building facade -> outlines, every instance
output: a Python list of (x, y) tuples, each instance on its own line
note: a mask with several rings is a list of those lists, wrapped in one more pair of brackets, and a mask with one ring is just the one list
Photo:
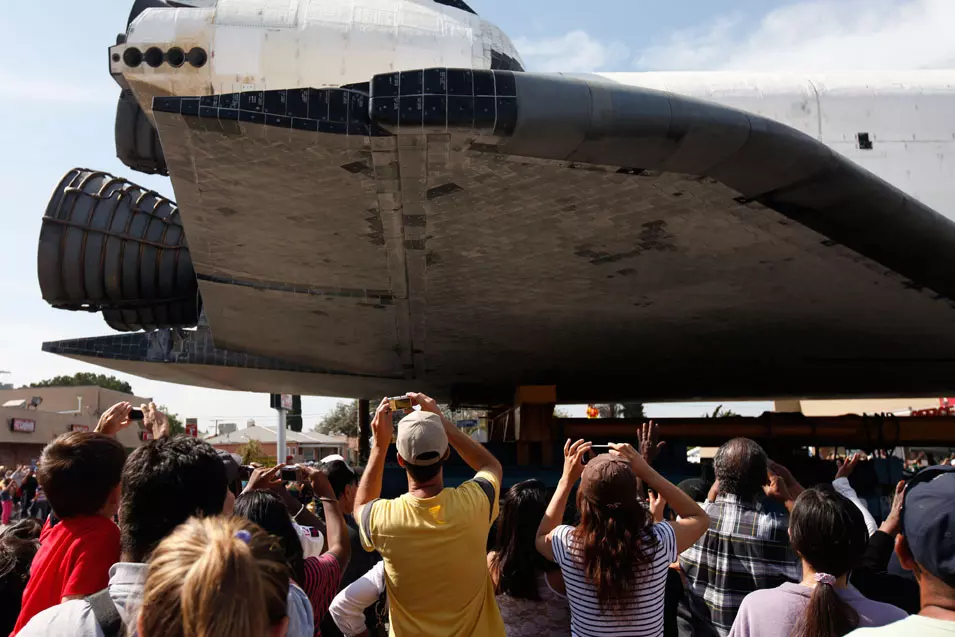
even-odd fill
[[(94, 386), (67, 386), (0, 390), (0, 465), (8, 467), (35, 463), (45, 445), (60, 435), (72, 431), (93, 431), (102, 412), (118, 402), (129, 402), (137, 406), (151, 401), (150, 398), (136, 396)], [(136, 448), (143, 443), (143, 431), (137, 424), (119, 432), (118, 439), (128, 449)]]

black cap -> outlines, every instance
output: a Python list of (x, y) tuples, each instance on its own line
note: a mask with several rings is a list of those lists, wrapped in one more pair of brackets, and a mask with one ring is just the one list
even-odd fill
[(239, 480), (239, 468), (241, 465), (241, 457), (235, 454), (230, 453), (224, 450), (216, 449), (217, 454), (223, 462), (226, 471), (227, 483), (231, 485), (233, 483)]
[(908, 482), (904, 496), (902, 515), (902, 533), (916, 562), (927, 571), (950, 586), (955, 588), (955, 466), (941, 465), (923, 469)]

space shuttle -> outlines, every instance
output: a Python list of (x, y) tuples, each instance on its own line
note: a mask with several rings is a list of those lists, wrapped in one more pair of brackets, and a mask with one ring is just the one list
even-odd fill
[(113, 334), (44, 344), (44, 350), (148, 378), (224, 389), (370, 398), (414, 389), (463, 405), (509, 404), (519, 386), (550, 385), (561, 402), (851, 396), (950, 395), (955, 374), (955, 119), (955, 70), (816, 74), (717, 72), (551, 74), (528, 72), (510, 37), (461, 0), (136, 0), (126, 30), (108, 50), (109, 72), (121, 88), (116, 115), (116, 154), (130, 170), (170, 176), (176, 202), (116, 176), (78, 167), (65, 175), (45, 212), (38, 257), (41, 292), (54, 308), (102, 313)]

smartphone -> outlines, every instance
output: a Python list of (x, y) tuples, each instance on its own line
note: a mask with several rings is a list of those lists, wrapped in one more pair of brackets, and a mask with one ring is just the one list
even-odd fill
[(411, 410), (413, 407), (410, 397), (404, 396), (397, 397), (392, 397), (388, 399), (390, 407), (392, 411), (407, 410)]
[(254, 467), (246, 465), (240, 465), (239, 468), (239, 479), (245, 481), (249, 480), (254, 470)]
[(593, 444), (587, 454), (584, 455), (582, 459), (582, 464), (585, 465), (591, 460), (597, 456), (610, 450), (610, 446), (607, 444)]
[(140, 421), (144, 420), (144, 412), (139, 409), (131, 409), (128, 418), (131, 420), (136, 420)]
[(287, 482), (292, 482), (301, 480), (300, 474), (300, 470), (295, 467), (286, 467), (281, 470), (280, 474), (282, 481)]

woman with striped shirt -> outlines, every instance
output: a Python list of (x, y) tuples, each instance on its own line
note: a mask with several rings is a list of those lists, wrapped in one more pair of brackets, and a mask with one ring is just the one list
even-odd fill
[[(705, 532), (709, 523), (706, 513), (688, 496), (654, 470), (631, 445), (610, 443), (611, 451), (585, 462), (591, 450), (591, 442), (567, 440), (564, 449), (565, 460), (562, 478), (537, 531), (536, 546), (540, 554), (560, 565), (571, 610), (571, 632), (574, 637), (662, 637), (664, 622), (664, 595), (667, 570), (681, 552), (693, 545)], [(638, 478), (665, 499), (680, 518), (675, 522), (654, 523), (638, 496)], [(575, 527), (560, 524), (569, 494), (579, 478), (582, 482), (576, 496), (581, 522)]]

